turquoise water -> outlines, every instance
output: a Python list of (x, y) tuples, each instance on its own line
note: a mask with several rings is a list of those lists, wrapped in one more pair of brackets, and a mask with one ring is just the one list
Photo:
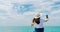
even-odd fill
[[(5, 27), (7, 26), (3, 27), (0, 27), (0, 32), (33, 32), (34, 30), (34, 28), (30, 26), (13, 26)], [(60, 27), (60, 26), (46, 26), (45, 28), (45, 32), (60, 32), (60, 29), (59, 31)]]

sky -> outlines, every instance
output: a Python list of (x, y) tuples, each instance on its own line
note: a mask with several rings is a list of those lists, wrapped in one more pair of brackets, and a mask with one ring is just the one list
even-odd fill
[(49, 16), (49, 21), (43, 24), (46, 26), (60, 26), (60, 0), (0, 0), (0, 26), (30, 26), (32, 21), (32, 17), (33, 18), (35, 13), (38, 12), (43, 16), (40, 17), (45, 18), (45, 15), (48, 14)]

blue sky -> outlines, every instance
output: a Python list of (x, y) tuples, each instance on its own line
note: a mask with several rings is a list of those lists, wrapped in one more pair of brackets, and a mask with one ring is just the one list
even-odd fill
[(60, 0), (0, 0), (0, 26), (30, 26), (33, 16), (34, 18), (34, 13), (39, 12), (41, 12), (39, 13), (43, 15), (40, 17), (44, 17), (45, 19), (45, 14), (48, 14), (49, 16), (49, 21), (46, 23), (44, 23), (46, 27), (47, 26), (60, 26)]

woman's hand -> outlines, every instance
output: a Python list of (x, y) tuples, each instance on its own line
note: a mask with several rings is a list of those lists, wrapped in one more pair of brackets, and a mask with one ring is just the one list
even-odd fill
[(46, 18), (45, 21), (46, 23), (48, 20), (48, 18)]
[(32, 23), (31, 26), (34, 26), (34, 23)]

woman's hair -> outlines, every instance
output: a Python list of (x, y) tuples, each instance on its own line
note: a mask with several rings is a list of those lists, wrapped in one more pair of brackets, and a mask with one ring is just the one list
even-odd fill
[(34, 18), (34, 22), (38, 24), (40, 23), (40, 17), (38, 18)]

